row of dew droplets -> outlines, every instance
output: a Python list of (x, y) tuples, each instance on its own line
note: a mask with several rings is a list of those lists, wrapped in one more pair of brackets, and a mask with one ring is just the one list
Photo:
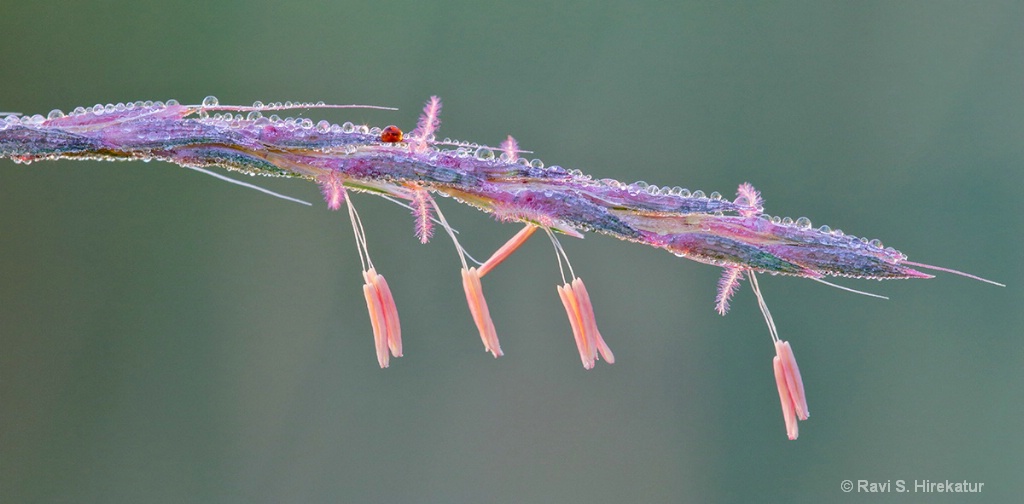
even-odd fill
[[(294, 118), (290, 117), (283, 119), (275, 113), (265, 118), (263, 111), (281, 108), (321, 107), (325, 105), (324, 101), (312, 102), (294, 102), (290, 101), (265, 103), (258, 100), (253, 102), (251, 106), (254, 110), (250, 110), (244, 117), (240, 114), (216, 114), (212, 116), (213, 120), (232, 121), (238, 122), (249, 121), (256, 125), (265, 125), (273, 123), (282, 123), (286, 126), (308, 129), (315, 129), (320, 133), (350, 133), (357, 132), (367, 134), (380, 134), (379, 128), (370, 128), (364, 125), (358, 126), (346, 121), (343, 125), (333, 124), (326, 120), (321, 120), (315, 124), (310, 118)], [(206, 97), (201, 104), (198, 116), (202, 119), (210, 119), (206, 106), (212, 108), (220, 105), (219, 100), (213, 95)]]
[(91, 107), (77, 107), (70, 112), (66, 114), (60, 109), (52, 109), (45, 117), (39, 114), (19, 118), (17, 114), (8, 114), (0, 124), (4, 128), (12, 124), (23, 124), (27, 126), (36, 126), (41, 125), (46, 121), (55, 120), (70, 116), (80, 116), (90, 114), (101, 115), (132, 110), (139, 108), (162, 108), (179, 105), (178, 100), (170, 99), (165, 102), (159, 101), (139, 101), (126, 103), (108, 104), (97, 104)]
[[(840, 229), (833, 229), (826, 225), (822, 225), (817, 230), (818, 232), (836, 237), (848, 237), (852, 245), (856, 247), (865, 245), (892, 253), (899, 253), (894, 247), (885, 247), (882, 241), (878, 239), (869, 239), (865, 237), (858, 237), (851, 235), (847, 235)], [(789, 227), (793, 227), (802, 230), (810, 230), (813, 226), (811, 220), (806, 217), (801, 217), (795, 220), (789, 217), (772, 216), (762, 213), (761, 218), (774, 224)]]
[[(674, 196), (689, 198), (694, 198), (716, 200), (723, 200), (722, 194), (717, 191), (713, 191), (710, 195), (706, 195), (702, 190), (696, 190), (692, 192), (688, 189), (677, 186), (671, 187), (661, 187), (647, 183), (641, 180), (625, 186), (624, 188), (628, 190), (632, 193), (645, 192), (651, 195)], [(611, 179), (604, 179), (606, 181)]]

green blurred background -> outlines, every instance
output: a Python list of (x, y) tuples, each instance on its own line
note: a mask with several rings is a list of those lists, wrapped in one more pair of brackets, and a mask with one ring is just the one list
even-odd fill
[[(559, 277), (549, 244), (537, 239), (488, 277), (485, 286), (506, 357), (485, 355), (467, 309), (452, 247), (443, 235), (420, 247), (408, 211), (369, 196), (354, 196), (366, 223), (374, 261), (390, 282), (402, 316), (406, 356), (378, 370), (351, 231), (344, 215), (276, 200), (164, 163), (49, 162), (23, 166), (0, 160), (0, 502), (637, 502), (1012, 501), (1024, 494), (1024, 370), (1021, 251), (1024, 247), (1024, 4), (1017, 2), (692, 3), (482, 2), (27, 2), (0, 2), (0, 110), (38, 113), (108, 102), (172, 98), (194, 104), (210, 93), (231, 104), (290, 100), (391, 105), (401, 111), (309, 111), (307, 117), (413, 127), (423, 101), (433, 93), (445, 98), (440, 135), (496, 144), (509, 132), (544, 161), (596, 175), (731, 194), (745, 180), (762, 190), (770, 214), (804, 217), (893, 245), (917, 259), (1005, 281), (1005, 289), (946, 275), (930, 281), (840, 283), (893, 297), (881, 302), (799, 279), (765, 277), (761, 288), (801, 364), (812, 414), (796, 442), (787, 441), (772, 373), (770, 337), (746, 285), (724, 319), (712, 310), (718, 271), (660, 251), (596, 236), (563, 242), (596, 305), (598, 321), (619, 362), (584, 372), (554, 288)], [(912, 494), (887, 498), (840, 491), (844, 479), (984, 481), (981, 495)], [(445, 200), (441, 202), (471, 252), (484, 257), (517, 230)], [(259, 179), (265, 187), (317, 202), (318, 188), (302, 181)]]

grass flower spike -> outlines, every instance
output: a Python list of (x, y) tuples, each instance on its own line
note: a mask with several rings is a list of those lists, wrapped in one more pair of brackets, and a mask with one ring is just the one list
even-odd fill
[[(246, 174), (297, 178), (317, 183), (330, 210), (347, 207), (363, 272), (364, 290), (379, 366), (387, 368), (390, 358), (403, 355), (398, 311), (388, 283), (370, 260), (365, 230), (347, 191), (377, 195), (411, 210), (417, 240), (428, 243), (438, 223), (453, 240), (461, 265), (461, 278), (472, 319), (486, 351), (497, 357), (503, 355), (482, 287), (482, 278), (528, 240), (539, 227), (553, 243), (562, 279), (557, 291), (565, 309), (583, 365), (590, 370), (599, 358), (611, 363), (615, 358), (598, 330), (588, 290), (574, 272), (557, 234), (581, 238), (589, 232), (665, 250), (677, 256), (723, 269), (715, 301), (715, 311), (724, 315), (746, 277), (769, 329), (776, 354), (773, 365), (789, 438), (798, 437), (797, 422), (809, 416), (799, 370), (788, 342), (781, 340), (757, 282), (757, 274), (796, 276), (857, 293), (870, 295), (828, 282), (825, 277), (884, 280), (933, 278), (926, 270), (954, 274), (997, 285), (1002, 284), (955, 270), (908, 261), (905, 254), (876, 240), (854, 236), (825, 225), (812, 226), (810, 219), (765, 215), (763, 197), (750, 183), (740, 184), (732, 201), (718, 193), (592, 177), (580, 171), (525, 158), (516, 139), (508, 135), (497, 147), (447, 138), (437, 140), (442, 102), (434, 95), (426, 102), (415, 128), (406, 136), (398, 126), (374, 127), (299, 117), (279, 118), (278, 112), (314, 109), (388, 109), (384, 107), (283, 102), (245, 106), (223, 105), (211, 95), (198, 104), (146, 101), (79, 107), (67, 114), (55, 109), (46, 116), (0, 113), (0, 157), (24, 164), (53, 159), (166, 161), (291, 201), (308, 203), (209, 171), (217, 167)], [(516, 222), (525, 226), (485, 262), (476, 261), (464, 250), (433, 196), (438, 195), (472, 206), (502, 222)]]

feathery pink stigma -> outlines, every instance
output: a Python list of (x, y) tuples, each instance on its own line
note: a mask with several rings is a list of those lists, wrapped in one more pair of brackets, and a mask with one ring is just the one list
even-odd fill
[(723, 273), (721, 278), (718, 283), (718, 290), (716, 298), (716, 310), (719, 314), (724, 316), (729, 310), (729, 301), (738, 289), (742, 278), (742, 270), (738, 268), (727, 268), (723, 268)]
[(416, 190), (413, 194), (411, 203), (412, 211), (415, 221), (414, 228), (415, 234), (423, 244), (428, 243), (433, 233), (433, 225), (431, 205), (431, 197), (427, 191), (423, 190)]
[(736, 200), (734, 202), (738, 205), (747, 205), (752, 208), (749, 209), (739, 211), (740, 215), (747, 217), (755, 216), (763, 212), (763, 201), (759, 193), (751, 184), (744, 182), (738, 187)]
[(336, 172), (333, 171), (328, 174), (319, 177), (317, 181), (321, 188), (321, 190), (329, 209), (334, 210), (339, 210), (341, 205), (345, 200), (346, 193), (341, 176)]
[(506, 140), (501, 143), (500, 147), (502, 151), (507, 159), (507, 161), (512, 162), (518, 160), (518, 145), (515, 139), (510, 135), (509, 135)]
[(380, 368), (387, 368), (389, 364), (389, 354), (395, 357), (402, 357), (401, 330), (396, 306), (389, 287), (383, 276), (376, 274), (374, 267), (362, 272), (365, 283), (363, 288), (373, 328), (376, 351)]
[(464, 289), (471, 314), (477, 327), (486, 351), (491, 352), (495, 358), (503, 355), (489, 311), (483, 293), (478, 270), (474, 267), (468, 270), (464, 268), (461, 270)]
[(773, 366), (788, 436), (791, 441), (798, 438), (798, 420), (807, 420), (809, 416), (801, 375), (789, 343), (780, 340), (775, 342), (775, 346), (777, 355), (773, 358)]
[(610, 364), (614, 363), (614, 355), (604, 341), (597, 327), (591, 301), (585, 286), (580, 278), (576, 278), (570, 283), (556, 288), (567, 313), (584, 368), (589, 369), (593, 368), (598, 355)]
[(435, 96), (431, 96), (425, 104), (423, 112), (419, 119), (417, 126), (410, 136), (418, 139), (416, 143), (418, 149), (425, 149), (430, 138), (438, 130), (440, 122), (439, 116), (441, 108), (441, 101), (439, 97)]

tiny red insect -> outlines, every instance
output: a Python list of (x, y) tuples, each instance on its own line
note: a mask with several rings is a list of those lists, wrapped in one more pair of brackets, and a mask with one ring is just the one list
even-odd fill
[(392, 143), (401, 142), (403, 138), (403, 133), (401, 129), (394, 125), (389, 125), (382, 130), (381, 137), (381, 141), (387, 143)]

